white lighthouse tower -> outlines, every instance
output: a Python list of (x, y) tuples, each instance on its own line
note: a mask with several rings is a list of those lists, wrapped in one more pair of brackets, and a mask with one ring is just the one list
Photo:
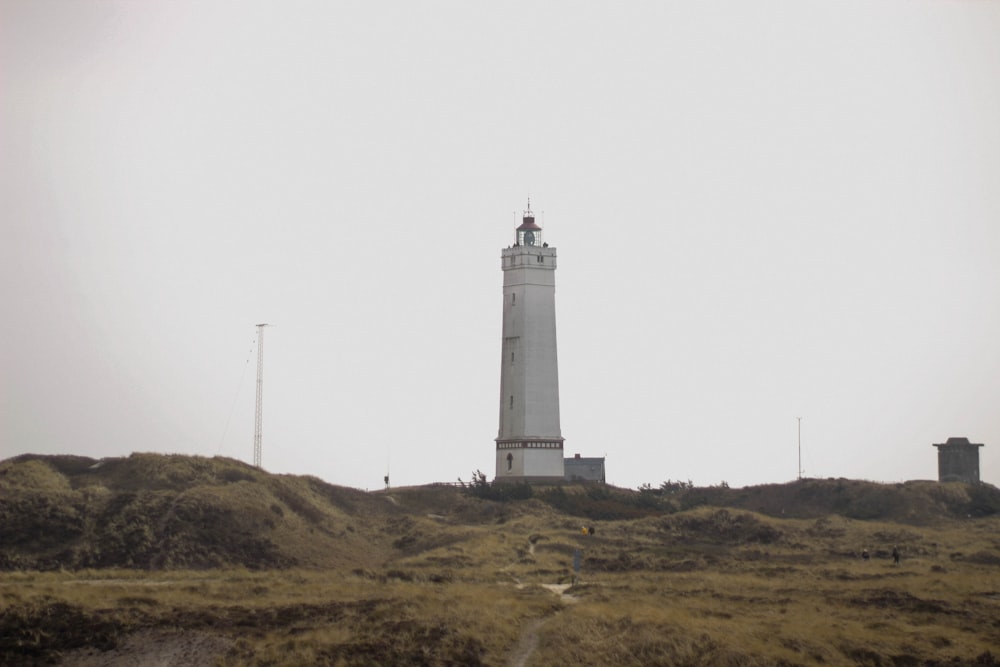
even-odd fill
[(515, 245), (502, 250), (503, 292), (503, 310), (499, 431), (496, 440), (496, 481), (539, 482), (560, 481), (564, 479), (563, 441), (560, 425), (554, 293), (555, 289), (556, 249), (542, 242), (542, 230), (535, 222), (529, 201), (521, 223), (517, 228)]

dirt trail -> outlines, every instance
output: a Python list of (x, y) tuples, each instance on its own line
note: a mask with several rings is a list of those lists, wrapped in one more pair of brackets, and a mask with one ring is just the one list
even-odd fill
[[(555, 616), (551, 615), (531, 621), (523, 631), (507, 662), (508, 667), (525, 667), (538, 646), (541, 627)], [(561, 601), (565, 603), (576, 603), (578, 599), (564, 593), (572, 584), (542, 584), (541, 587), (554, 593), (559, 596)]]
[(508, 667), (525, 667), (529, 659), (537, 648), (539, 640), (539, 631), (541, 627), (549, 618), (539, 618), (531, 622), (522, 633), (507, 662)]
[[(507, 667), (525, 667), (531, 657), (538, 648), (541, 627), (555, 616), (551, 615), (533, 620), (524, 629), (509, 657), (507, 663)], [(563, 603), (576, 603), (578, 598), (564, 593), (572, 584), (542, 584), (541, 587), (558, 595)]]
[[(507, 667), (525, 667), (531, 657), (538, 648), (541, 627), (555, 616), (551, 615), (531, 621), (524, 629), (508, 658)], [(561, 584), (540, 584), (541, 587), (559, 596), (561, 602), (565, 604), (573, 604), (579, 600), (575, 597), (565, 593), (573, 584)], [(528, 555), (535, 555), (535, 541), (529, 538), (528, 547)], [(514, 576), (515, 586), (520, 589), (527, 586)], [(505, 571), (517, 564), (518, 560), (516, 559), (500, 570)]]
[(565, 603), (576, 603), (579, 599), (571, 595), (567, 595), (565, 591), (570, 588), (573, 584), (541, 584), (541, 587), (559, 596), (561, 601)]

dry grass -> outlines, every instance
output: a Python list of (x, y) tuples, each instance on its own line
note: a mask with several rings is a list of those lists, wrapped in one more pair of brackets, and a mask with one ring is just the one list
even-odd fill
[[(570, 489), (562, 496), (563, 512), (539, 498), (509, 503), (480, 502), (446, 486), (367, 494), (331, 487), (313, 479), (270, 476), (224, 461), (189, 461), (143, 455), (136, 460), (157, 489), (139, 490), (122, 466), (104, 475), (65, 472), (66, 465), (87, 472), (88, 461), (61, 462), (64, 472), (36, 461), (0, 469), (0, 496), (8, 516), (32, 526), (17, 507), (49, 508), (83, 555), (114, 544), (87, 513), (96, 510), (151, 554), (169, 544), (159, 526), (184, 527), (186, 538), (174, 537), (178, 562), (206, 547), (199, 538), (220, 549), (248, 544), (239, 535), (272, 540), (282, 557), (311, 567), (172, 569), (86, 568), (69, 571), (12, 570), (0, 579), (0, 664), (34, 664), (64, 656), (76, 661), (80, 647), (120, 652), (134, 636), (184, 637), (195, 633), (223, 639), (210, 657), (217, 665), (506, 665), (529, 628), (539, 636), (524, 656), (526, 665), (991, 665), (1000, 642), (1000, 518), (962, 518), (940, 508), (968, 507), (976, 493), (950, 485), (866, 490), (855, 499), (835, 500), (856, 511), (870, 512), (872, 499), (919, 491), (921, 509), (941, 505), (931, 521), (856, 519), (835, 514), (791, 519), (697, 503), (687, 510), (652, 511), (649, 497), (623, 502), (620, 512), (637, 518), (597, 520), (565, 514), (574, 507), (614, 515), (617, 499), (605, 491)], [(61, 544), (21, 534), (15, 550), (19, 558), (55, 553)], [(791, 486), (780, 491), (822, 506), (817, 487)], [(776, 509), (786, 501), (746, 490), (744, 501)], [(575, 581), (564, 598), (542, 586)], [(894, 567), (889, 555), (894, 545), (902, 549), (902, 565)], [(856, 485), (832, 482), (837, 499)], [(579, 552), (583, 568), (576, 579), (573, 553)], [(82, 533), (72, 531), (74, 515), (84, 526)], [(868, 563), (859, 558), (863, 548), (873, 555)]]
[(16, 573), (0, 586), (0, 615), (5, 624), (0, 653), (6, 664), (33, 660), (92, 644), (92, 637), (74, 635), (68, 625), (77, 624), (83, 633), (97, 628), (109, 639), (103, 644), (110, 648), (131, 632), (151, 628), (165, 632), (198, 630), (220, 634), (233, 640), (233, 648), (217, 662), (224, 665), (265, 664), (388, 664), (493, 664), (489, 657), (502, 656), (516, 641), (524, 621), (549, 614), (559, 606), (554, 596), (540, 589), (519, 589), (503, 582), (438, 584), (306, 570), (279, 572), (220, 571), (145, 573), (114, 571), (69, 573)]
[[(959, 545), (974, 553), (997, 552), (995, 520), (970, 522), (959, 528), (907, 530), (902, 566), (893, 568), (890, 558), (877, 557), (867, 564), (851, 554), (853, 544), (888, 549), (877, 537), (898, 537), (899, 526), (842, 520), (816, 522), (757, 519), (782, 532), (782, 538), (763, 547), (730, 544), (721, 552), (707, 539), (698, 544), (687, 534), (693, 570), (685, 572), (657, 571), (601, 571), (584, 574), (583, 582), (570, 592), (581, 600), (548, 623), (535, 665), (563, 663), (634, 665), (665, 664), (719, 665), (796, 664), (973, 664), (993, 664), (989, 652), (1000, 645), (1000, 568), (955, 558)], [(620, 549), (623, 531), (640, 554), (646, 549), (671, 551), (669, 533), (651, 521), (606, 527), (586, 550), (600, 554)], [(710, 519), (709, 510), (700, 510), (692, 519)]]
[[(1000, 566), (970, 561), (960, 554), (996, 553), (999, 522), (993, 518), (942, 528), (902, 529), (897, 525), (844, 520), (780, 520), (703, 508), (693, 512), (629, 522), (597, 523), (595, 536), (582, 536), (577, 521), (555, 514), (523, 514), (501, 525), (444, 525), (438, 520), (414, 521), (410, 531), (437, 526), (439, 545), (415, 552), (382, 567), (347, 572), (323, 570), (250, 571), (234, 570), (139, 572), (132, 570), (9, 573), (0, 588), (3, 609), (44, 609), (60, 603), (115, 639), (141, 628), (211, 632), (231, 639), (230, 650), (216, 657), (220, 665), (504, 664), (522, 632), (536, 619), (544, 619), (539, 642), (527, 665), (856, 665), (995, 664), (990, 653), (1000, 646)], [(897, 568), (883, 555), (865, 563), (851, 553), (855, 545), (867, 545), (875, 553), (889, 548), (879, 538), (898, 537), (905, 531), (904, 562)], [(572, 551), (582, 551), (584, 567), (569, 604), (539, 585), (572, 579)], [(768, 536), (768, 544), (743, 541), (748, 534)]]

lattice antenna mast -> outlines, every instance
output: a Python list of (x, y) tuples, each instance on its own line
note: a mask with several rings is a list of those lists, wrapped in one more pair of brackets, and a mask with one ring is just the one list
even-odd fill
[(801, 481), (803, 472), (802, 468), (801, 453), (801, 425), (802, 417), (797, 417), (798, 427), (798, 464), (797, 479)]
[(264, 327), (269, 325), (266, 323), (256, 324), (258, 330), (257, 341), (258, 352), (257, 359), (256, 407), (255, 412), (254, 457), (253, 465), (261, 469), (262, 431), (263, 359), (263, 342)]

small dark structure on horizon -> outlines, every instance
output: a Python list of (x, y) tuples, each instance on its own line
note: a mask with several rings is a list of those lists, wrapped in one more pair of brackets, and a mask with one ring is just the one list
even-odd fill
[(572, 458), (564, 458), (564, 473), (566, 481), (587, 481), (605, 483), (605, 457), (591, 457), (583, 458), (578, 453)]
[(979, 449), (985, 445), (971, 443), (967, 437), (950, 437), (946, 443), (932, 445), (938, 449), (938, 466), (939, 482), (962, 482), (972, 484), (980, 483)]

